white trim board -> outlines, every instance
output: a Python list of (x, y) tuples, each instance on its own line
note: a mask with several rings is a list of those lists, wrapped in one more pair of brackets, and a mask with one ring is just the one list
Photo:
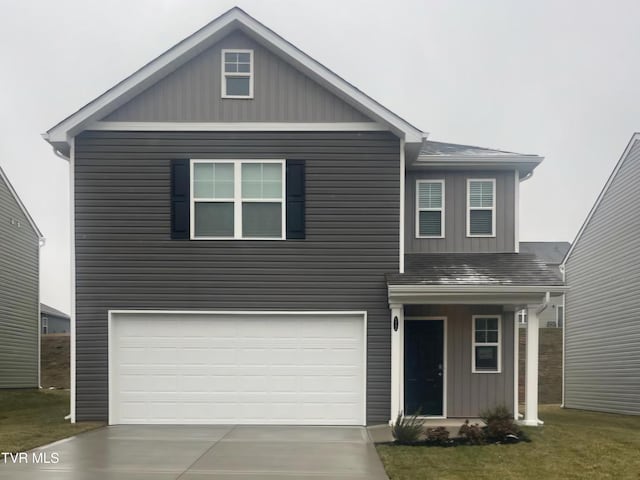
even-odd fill
[(85, 130), (104, 131), (227, 131), (231, 132), (236, 131), (384, 131), (388, 130), (384, 125), (374, 122), (302, 122), (298, 123), (290, 122), (135, 122), (113, 121), (96, 121), (87, 125)]
[(70, 138), (86, 128), (88, 124), (106, 116), (205, 50), (236, 29), (243, 31), (299, 70), (360, 111), (385, 125), (396, 134), (410, 143), (422, 144), (423, 132), (377, 102), (284, 39), (239, 8), (234, 7), (141, 68), (137, 71), (47, 131), (43, 137), (57, 149), (64, 149), (68, 148)]
[[(368, 343), (367, 339), (368, 323), (368, 316), (367, 311), (288, 311), (218, 310), (144, 310), (136, 309), (130, 310), (119, 309), (107, 311), (108, 364), (108, 425), (114, 424), (114, 413), (111, 408), (115, 400), (115, 393), (112, 388), (115, 369), (115, 360), (111, 350), (114, 344), (113, 329), (114, 316), (123, 315), (156, 315), (160, 316), (165, 315), (220, 316), (228, 316), (232, 315), (243, 316), (344, 316), (362, 317), (363, 323), (363, 355), (362, 362), (363, 368), (362, 377), (363, 381), (362, 388), (363, 402), (362, 425), (366, 427), (367, 411), (367, 373), (368, 369), (367, 360)], [(75, 411), (71, 414), (75, 416)]]
[(640, 132), (636, 132), (632, 136), (630, 140), (617, 163), (609, 177), (582, 225), (560, 265), (561, 270), (564, 272), (565, 266), (573, 251), (583, 234), (586, 228), (599, 206), (618, 173), (624, 162), (634, 146), (636, 141), (640, 141)]

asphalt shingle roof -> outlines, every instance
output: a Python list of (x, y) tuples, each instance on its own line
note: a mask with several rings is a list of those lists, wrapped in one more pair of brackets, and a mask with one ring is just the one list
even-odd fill
[(571, 244), (568, 242), (520, 242), (520, 253), (528, 253), (535, 254), (539, 259), (548, 264), (553, 264), (558, 265), (561, 263), (569, 249)]
[(432, 254), (405, 254), (405, 274), (386, 274), (387, 282), (392, 285), (483, 285), (506, 286), (562, 286), (563, 282), (556, 272), (533, 254), (523, 253), (436, 253)]
[[(425, 141), (420, 151), (419, 155), (438, 155), (461, 156), (480, 157), (485, 156), (489, 156), (493, 157), (498, 156), (502, 156), (509, 157), (516, 156), (520, 157), (529, 155), (512, 152), (467, 145), (448, 143), (443, 142)], [(534, 157), (537, 155), (531, 155)]]

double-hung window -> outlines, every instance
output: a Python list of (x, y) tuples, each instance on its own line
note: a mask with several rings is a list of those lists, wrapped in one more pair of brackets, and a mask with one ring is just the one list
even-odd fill
[(472, 317), (473, 324), (472, 359), (472, 373), (501, 373), (501, 315), (476, 315)]
[(284, 160), (191, 160), (191, 213), (191, 238), (198, 239), (285, 239), (285, 164)]
[(496, 197), (495, 191), (496, 184), (495, 179), (467, 179), (467, 237), (495, 237)]
[(224, 49), (221, 51), (222, 61), (222, 98), (253, 98), (253, 86), (254, 82), (253, 75), (253, 50), (230, 50)]
[(416, 238), (444, 238), (444, 207), (445, 189), (444, 180), (417, 180), (416, 187)]

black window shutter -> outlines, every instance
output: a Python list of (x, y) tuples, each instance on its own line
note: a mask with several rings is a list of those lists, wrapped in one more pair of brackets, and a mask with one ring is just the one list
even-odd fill
[(286, 239), (305, 239), (305, 162), (302, 160), (287, 160), (286, 165)]
[(171, 239), (189, 239), (190, 235), (190, 187), (189, 160), (185, 159), (171, 160)]

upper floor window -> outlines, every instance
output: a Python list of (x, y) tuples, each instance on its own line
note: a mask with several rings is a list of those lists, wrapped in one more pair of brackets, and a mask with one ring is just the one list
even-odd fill
[(495, 219), (496, 201), (495, 188), (496, 184), (495, 179), (467, 179), (467, 236), (472, 237), (495, 237)]
[(191, 238), (202, 239), (285, 239), (285, 166), (283, 160), (192, 160), (191, 165)]
[(416, 234), (417, 238), (444, 238), (444, 180), (418, 180), (416, 186)]
[(497, 315), (476, 315), (473, 316), (472, 369), (472, 373), (500, 373), (501, 369), (501, 316)]
[(253, 50), (232, 50), (222, 49), (222, 98), (253, 98)]

